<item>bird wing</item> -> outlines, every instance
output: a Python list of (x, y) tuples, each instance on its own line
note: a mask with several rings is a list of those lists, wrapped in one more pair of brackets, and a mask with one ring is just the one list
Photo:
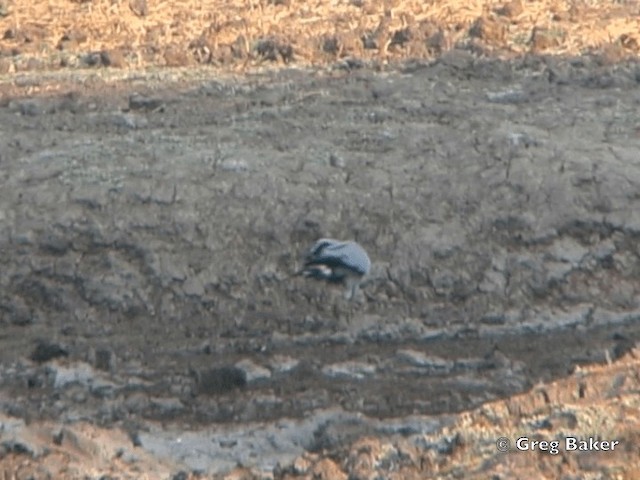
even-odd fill
[(361, 274), (367, 274), (370, 264), (369, 258), (365, 251), (358, 245), (352, 242), (346, 242), (327, 246), (311, 259), (311, 263), (320, 263), (328, 266), (332, 268), (346, 268)]

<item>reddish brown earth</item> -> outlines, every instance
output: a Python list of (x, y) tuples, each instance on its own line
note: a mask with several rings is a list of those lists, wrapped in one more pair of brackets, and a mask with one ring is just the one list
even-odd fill
[[(640, 163), (639, 89), (640, 9), (638, 2), (466, 2), (264, 1), (0, 1), (0, 479), (88, 478), (369, 479), (483, 478), (640, 479), (638, 340), (640, 336)], [(372, 273), (355, 305), (343, 303), (340, 292), (293, 276), (305, 246), (324, 235), (357, 239), (373, 257)], [(523, 435), (533, 440), (563, 442), (569, 436), (621, 442), (613, 452), (518, 452), (514, 442)], [(511, 450), (498, 453), (496, 441), (507, 437)]]
[[(601, 478), (634, 479), (640, 475), (639, 362), (636, 351), (612, 365), (581, 368), (565, 380), (538, 385), (529, 393), (486, 404), (479, 408), (455, 416), (451, 424), (437, 434), (422, 436), (422, 445), (448, 444), (448, 451), (440, 453), (417, 446), (414, 441), (401, 435), (364, 436), (329, 452), (307, 453), (294, 460), (285, 470), (276, 472), (275, 479), (317, 479), (338, 480), (352, 478), (424, 479), (491, 478)], [(100, 428), (90, 423), (76, 423), (66, 428), (55, 422), (37, 422), (28, 428), (30, 440), (41, 452), (37, 458), (16, 451), (3, 454), (0, 470), (6, 478), (186, 478), (258, 479), (271, 477), (241, 468), (215, 476), (193, 474), (176, 477), (177, 468), (137, 450), (134, 463), (122, 455), (130, 449), (130, 439), (123, 431)], [(589, 452), (567, 451), (562, 446), (568, 436), (584, 439), (596, 437), (620, 442), (612, 451)], [(547, 451), (518, 451), (514, 444), (520, 436), (535, 440), (560, 442), (559, 452), (554, 454)], [(502, 454), (496, 450), (496, 441), (503, 436), (511, 441), (511, 450)], [(51, 439), (61, 437), (63, 441), (54, 443)], [(6, 417), (0, 417), (3, 422), (11, 421)]]

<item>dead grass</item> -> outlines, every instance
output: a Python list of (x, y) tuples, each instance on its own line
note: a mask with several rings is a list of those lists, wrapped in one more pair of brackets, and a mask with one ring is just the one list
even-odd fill
[(270, 62), (322, 65), (347, 57), (384, 62), (414, 57), (429, 58), (452, 48), (469, 48), (489, 54), (521, 55), (529, 52), (574, 55), (595, 51), (606, 51), (607, 58), (614, 60), (637, 55), (640, 50), (640, 7), (638, 2), (598, 2), (567, 0), (520, 1), (399, 0), (319, 0), (312, 2), (301, 0), (182, 0), (153, 2), (144, 0), (2, 0), (0, 23), (0, 73), (68, 67), (104, 66), (133, 68), (209, 64), (234, 69)]

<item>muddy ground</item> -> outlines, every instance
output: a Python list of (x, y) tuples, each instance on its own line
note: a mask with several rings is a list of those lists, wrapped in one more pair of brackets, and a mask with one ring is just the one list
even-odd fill
[[(330, 449), (376, 429), (360, 418), (405, 423), (399, 429), (431, 430), (411, 417), (459, 412), (570, 374), (575, 365), (616, 359), (632, 346), (638, 337), (638, 146), (638, 65), (631, 63), (603, 69), (586, 58), (565, 62), (547, 58), (514, 61), (480, 60), (456, 51), (433, 63), (409, 64), (390, 71), (277, 71), (240, 80), (205, 77), (180, 89), (157, 77), (87, 87), (71, 81), (54, 96), (6, 97), (2, 105), (2, 364), (3, 411), (23, 419), (85, 420), (125, 429), (137, 443), (165, 457), (178, 452), (156, 429), (162, 424), (171, 432), (223, 425), (242, 437), (243, 425), (275, 425), (292, 436), (282, 422), (307, 421), (306, 427), (290, 427), (305, 439), (286, 440), (277, 455), (257, 441), (251, 456), (226, 447), (228, 459), (216, 451), (178, 454), (179, 459), (196, 470), (223, 471), (238, 461), (270, 470), (296, 452), (293, 444), (312, 451)], [(344, 303), (340, 291), (293, 276), (304, 248), (320, 236), (358, 239), (375, 262), (368, 282), (355, 303)]]
[[(477, 51), (478, 33), (470, 46), (406, 59), (357, 57), (340, 51), (321, 66), (283, 64), (269, 68), (248, 52), (232, 61), (261, 63), (238, 74), (200, 66), (187, 69), (139, 70), (52, 68), (24, 60), (36, 51), (28, 41), (20, 52), (1, 58), (10, 68), (0, 82), (0, 465), (8, 479), (28, 463), (23, 478), (180, 478), (221, 476), (239, 466), (250, 469), (234, 478), (364, 478), (393, 478), (460, 478), (462, 439), (478, 439), (463, 429), (490, 410), (494, 424), (509, 430), (529, 404), (536, 406), (541, 383), (558, 390), (547, 424), (533, 406), (521, 431), (625, 436), (637, 413), (637, 362), (613, 364), (632, 349), (640, 334), (640, 212), (640, 64), (610, 52), (567, 57), (528, 54), (499, 59)], [(303, 250), (321, 236), (358, 240), (373, 259), (372, 272), (355, 302), (344, 302), (341, 290), (295, 276)], [(511, 469), (559, 479), (558, 472), (598, 471), (602, 478), (633, 478), (634, 437), (628, 437), (628, 457), (586, 466), (565, 455), (563, 466), (540, 471), (538, 460), (493, 461), (474, 467), (478, 476), (509, 474)], [(365, 472), (351, 456), (365, 438), (379, 439), (394, 435), (394, 462), (383, 455)], [(578, 399), (584, 409), (613, 397), (628, 399), (631, 406), (594, 424), (563, 404)], [(586, 381), (580, 365), (608, 364), (614, 384)]]

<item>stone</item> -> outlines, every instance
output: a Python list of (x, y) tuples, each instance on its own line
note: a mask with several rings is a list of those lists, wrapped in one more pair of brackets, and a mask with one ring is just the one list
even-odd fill
[(247, 382), (247, 374), (243, 369), (236, 367), (221, 367), (217, 368), (191, 371), (195, 380), (197, 393), (206, 395), (219, 394), (225, 393), (232, 390), (246, 386)]
[(44, 363), (56, 358), (66, 357), (70, 354), (67, 348), (57, 343), (45, 341), (38, 342), (30, 357), (30, 359), (38, 363)]

